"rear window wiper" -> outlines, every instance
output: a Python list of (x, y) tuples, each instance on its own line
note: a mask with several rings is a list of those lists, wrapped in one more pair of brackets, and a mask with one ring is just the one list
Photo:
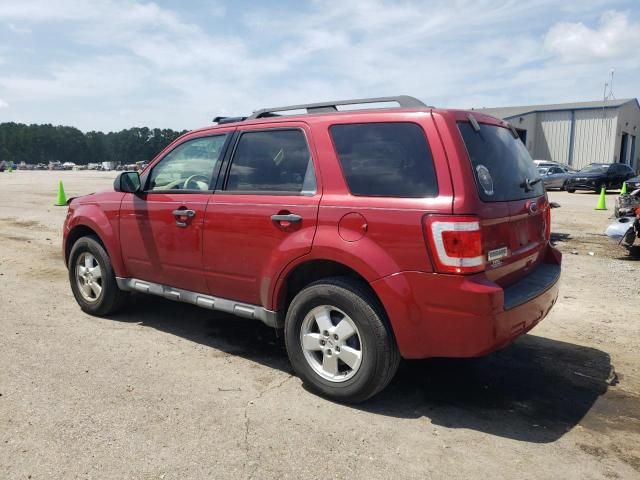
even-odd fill
[(529, 192), (533, 190), (533, 188), (537, 183), (541, 182), (542, 178), (538, 178), (533, 180), (526, 178), (525, 179), (520, 185), (521, 188), (524, 188), (525, 192)]

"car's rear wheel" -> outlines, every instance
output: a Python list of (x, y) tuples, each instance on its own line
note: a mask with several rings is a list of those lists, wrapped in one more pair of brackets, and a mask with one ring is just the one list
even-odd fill
[(359, 281), (344, 277), (332, 277), (313, 283), (296, 295), (288, 310), (285, 322), (285, 339), (289, 357), (295, 371), (311, 390), (322, 395), (339, 401), (352, 403), (364, 401), (382, 390), (392, 379), (399, 365), (400, 356), (383, 308), (373, 294)]
[(109, 256), (95, 236), (85, 236), (77, 240), (70, 251), (68, 266), (69, 278), (72, 291), (77, 302), (83, 311), (95, 315), (102, 316), (114, 313), (122, 307), (126, 301), (127, 293), (118, 288)]
[(576, 189), (572, 188), (568, 188), (565, 190), (569, 193), (575, 193), (576, 191)]

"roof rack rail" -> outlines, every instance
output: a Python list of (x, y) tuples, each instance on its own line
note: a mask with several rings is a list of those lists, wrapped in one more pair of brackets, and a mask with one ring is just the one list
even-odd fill
[(344, 105), (352, 105), (376, 103), (389, 103), (393, 102), (398, 103), (399, 108), (422, 108), (429, 107), (419, 100), (410, 96), (402, 95), (398, 96), (368, 98), (332, 101), (309, 104), (294, 105), (260, 109), (255, 111), (247, 118), (248, 120), (273, 116), (277, 116), (277, 112), (296, 110), (306, 110), (308, 114), (313, 113), (321, 113), (334, 112), (338, 111), (337, 106)]
[(214, 122), (218, 124), (223, 124), (239, 122), (243, 121), (247, 119), (247, 117), (239, 116), (241, 117), (230, 117), (218, 116), (213, 119), (213, 123)]

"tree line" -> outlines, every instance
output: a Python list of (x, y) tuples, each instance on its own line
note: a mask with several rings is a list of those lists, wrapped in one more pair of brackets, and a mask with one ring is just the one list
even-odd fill
[(55, 162), (72, 162), (79, 165), (109, 161), (126, 164), (130, 164), (140, 161), (149, 161), (166, 146), (186, 131), (175, 131), (171, 129), (152, 129), (145, 127), (136, 127), (115, 132), (106, 133), (95, 131), (84, 133), (75, 127), (33, 124), (29, 125), (11, 122), (0, 124), (0, 161), (33, 164)]

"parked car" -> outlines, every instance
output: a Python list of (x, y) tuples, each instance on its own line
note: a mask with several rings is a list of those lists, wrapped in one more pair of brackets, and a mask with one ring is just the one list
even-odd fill
[[(402, 96), (261, 109), (247, 118), (217, 119), (218, 124), (184, 134), (161, 152), (143, 172), (123, 172), (116, 178), (113, 190), (71, 199), (64, 225), (63, 250), (72, 292), (83, 311), (106, 317), (125, 305), (128, 292), (142, 292), (258, 320), (276, 328), (283, 328), (288, 355), (295, 371), (312, 391), (339, 401), (358, 402), (371, 397), (390, 383), (401, 358), (472, 357), (488, 354), (530, 330), (544, 318), (557, 300), (561, 253), (550, 245), (550, 206), (530, 156), (514, 130), (503, 121), (480, 113), (431, 108), (414, 98)], [(399, 108), (338, 111), (337, 106), (395, 101)], [(288, 116), (281, 112), (304, 109), (308, 114)]]
[(566, 180), (565, 188), (569, 193), (573, 193), (577, 190), (592, 190), (599, 193), (603, 186), (606, 190), (621, 188), (623, 182), (635, 176), (635, 172), (628, 165), (617, 163), (610, 164), (602, 163), (591, 163)]
[(626, 180), (627, 186), (627, 192), (631, 192), (635, 190), (640, 189), (640, 177), (636, 176)]
[(538, 170), (540, 176), (546, 189), (556, 188), (562, 190), (566, 189), (565, 188), (566, 181), (574, 174), (564, 167), (557, 165), (553, 165), (548, 167), (539, 167)]
[(568, 171), (569, 172), (574, 172), (578, 171), (574, 168), (566, 164), (554, 161), (544, 160), (533, 160), (534, 164), (538, 167), (547, 167), (545, 168), (558, 166)]

